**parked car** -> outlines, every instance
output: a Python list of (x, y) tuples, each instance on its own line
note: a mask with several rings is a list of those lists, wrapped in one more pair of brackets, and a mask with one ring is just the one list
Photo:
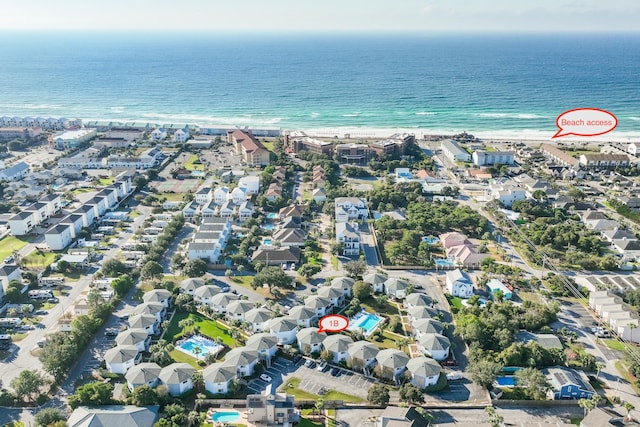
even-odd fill
[(446, 374), (446, 377), (448, 381), (453, 381), (460, 380), (464, 378), (463, 374), (459, 372), (451, 372)]
[(327, 366), (327, 362), (326, 361), (322, 361), (324, 362), (319, 363), (317, 367), (317, 369), (318, 371), (323, 372)]
[(339, 375), (340, 371), (338, 368), (334, 367), (335, 368), (332, 368), (330, 372), (332, 376), (336, 377), (337, 376)]
[(38, 315), (47, 315), (48, 313), (48, 311), (44, 310), (38, 310), (33, 314)]
[(304, 366), (308, 368), (313, 368), (317, 365), (316, 364), (313, 360), (309, 359), (305, 362)]
[(302, 359), (302, 355), (298, 354), (296, 354), (293, 358), (292, 360), (294, 364), (296, 364)]
[(47, 303), (58, 303), (59, 301), (59, 299), (55, 297), (53, 297), (48, 299), (47, 298)]
[(269, 376), (265, 374), (261, 374), (260, 377), (260, 379), (266, 382), (270, 383), (272, 382), (272, 378)]
[(441, 363), (445, 366), (455, 366), (457, 365), (457, 361), (454, 358), (450, 357), (446, 359)]
[(105, 336), (112, 337), (114, 337), (118, 335), (118, 331), (109, 329), (105, 332)]
[(4, 259), (4, 263), (6, 263), (6, 264), (14, 262), (14, 258), (13, 256), (9, 256)]

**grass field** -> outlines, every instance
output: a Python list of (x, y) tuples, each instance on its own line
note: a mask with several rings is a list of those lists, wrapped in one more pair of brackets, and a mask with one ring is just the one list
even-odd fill
[(33, 251), (27, 256), (22, 259), (22, 264), (28, 267), (34, 268), (35, 267), (45, 268), (49, 265), (54, 262), (57, 253), (51, 252), (43, 252)]
[(184, 194), (180, 193), (172, 193), (166, 192), (158, 195), (159, 198), (166, 198), (167, 201), (174, 201), (179, 202), (183, 200), (183, 198)]
[(28, 243), (32, 241), (34, 237), (28, 236), (18, 236), (20, 237), (12, 236), (8, 236), (1, 240), (0, 241), (0, 260), (12, 255), (13, 251), (22, 249)]
[(99, 184), (103, 186), (107, 186), (113, 184), (114, 180), (115, 179), (111, 177), (109, 178), (103, 178), (99, 179)]
[(192, 366), (198, 370), (204, 369), (202, 367), (198, 365), (196, 359), (176, 349), (174, 349), (170, 354), (174, 361), (180, 363), (187, 363)]
[(199, 161), (198, 155), (193, 154), (195, 155), (190, 156), (188, 160), (184, 163), (184, 168), (191, 171), (198, 170), (204, 170), (204, 165), (203, 165), (199, 163), (194, 163)]
[(298, 387), (302, 379), (295, 377), (288, 380), (280, 389), (281, 392), (286, 392), (287, 394), (294, 395), (297, 399), (304, 400), (316, 400), (320, 398), (327, 400), (342, 400), (346, 402), (357, 403), (365, 402), (365, 400), (355, 396), (350, 395), (333, 390), (328, 391), (323, 397), (303, 390)]
[(168, 327), (164, 337), (167, 341), (171, 342), (176, 339), (180, 338), (185, 331), (178, 327), (178, 323), (183, 319), (190, 318), (194, 321), (194, 325), (190, 328), (197, 326), (200, 328), (200, 334), (204, 335), (210, 338), (220, 337), (225, 345), (232, 348), (236, 346), (233, 338), (228, 333), (228, 329), (214, 321), (206, 318), (200, 314), (196, 313), (177, 313), (173, 318), (169, 326)]
[(625, 345), (617, 340), (615, 339), (602, 339), (601, 341), (608, 347), (613, 350), (624, 351), (625, 351)]

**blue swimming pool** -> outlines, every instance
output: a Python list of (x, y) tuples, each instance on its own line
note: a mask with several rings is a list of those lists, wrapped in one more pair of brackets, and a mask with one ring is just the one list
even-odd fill
[(430, 245), (431, 245), (435, 244), (439, 242), (439, 238), (434, 236), (423, 236), (422, 239), (422, 241)]
[(263, 241), (263, 245), (266, 246), (271, 246), (272, 244), (272, 239), (270, 238), (265, 238)]
[(381, 323), (383, 320), (383, 318), (374, 314), (363, 312), (350, 319), (348, 328), (350, 331), (362, 329), (365, 336), (369, 336)]
[(241, 417), (240, 413), (236, 411), (227, 411), (223, 412), (217, 412), (212, 415), (212, 421), (217, 422), (232, 422), (239, 421)]
[(496, 379), (496, 384), (500, 387), (515, 387), (516, 385), (515, 377), (513, 376), (498, 376)]
[(261, 227), (263, 228), (270, 231), (274, 229), (274, 224), (266, 224)]
[(436, 259), (435, 262), (436, 266), (439, 267), (452, 267), (454, 266), (454, 262), (452, 260), (446, 259)]
[(212, 340), (203, 336), (197, 335), (183, 340), (178, 344), (177, 349), (188, 355), (197, 359), (204, 359), (209, 354), (215, 354), (222, 350), (222, 346), (217, 344)]
[(279, 217), (278, 213), (267, 213), (266, 216), (267, 219), (277, 219)]
[(205, 176), (206, 173), (203, 171), (191, 171), (191, 175), (194, 176), (202, 177)]

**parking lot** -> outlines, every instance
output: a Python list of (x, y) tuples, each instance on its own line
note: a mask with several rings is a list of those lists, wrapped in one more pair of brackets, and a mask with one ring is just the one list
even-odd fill
[[(373, 379), (366, 378), (362, 375), (344, 369), (338, 368), (338, 372), (336, 376), (331, 375), (331, 365), (323, 372), (318, 371), (315, 366), (310, 368), (304, 366), (306, 359), (302, 359), (295, 364), (291, 361), (283, 358), (277, 358), (272, 364), (271, 368), (265, 369), (264, 373), (272, 378), (272, 383), (276, 389), (291, 378), (295, 377), (301, 379), (300, 383), (298, 387), (303, 390), (315, 394), (322, 395), (324, 390), (334, 390), (351, 395), (366, 399), (368, 390), (375, 382)], [(265, 389), (268, 383), (258, 378), (251, 381), (248, 385), (248, 393), (259, 393)]]

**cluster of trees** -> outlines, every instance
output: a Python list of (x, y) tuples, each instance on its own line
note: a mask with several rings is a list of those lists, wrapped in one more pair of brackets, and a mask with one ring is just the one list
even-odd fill
[(627, 205), (615, 199), (609, 199), (609, 203), (611, 207), (613, 207), (618, 214), (623, 216), (640, 225), (640, 212), (631, 208)]
[(638, 308), (640, 307), (640, 290), (634, 290), (628, 289), (630, 290), (625, 291), (622, 295), (623, 300), (629, 304), (630, 304), (635, 307)]
[[(488, 233), (488, 223), (486, 219), (466, 206), (460, 206), (453, 202), (447, 201), (436, 203), (409, 203), (407, 210), (407, 219), (403, 221), (396, 220), (389, 217), (384, 217), (376, 221), (375, 225), (378, 239), (381, 244), (381, 252), (392, 264), (401, 265), (418, 265), (431, 266), (433, 262), (431, 258), (431, 252), (441, 251), (438, 247), (431, 246), (422, 241), (423, 236), (446, 231), (457, 230), (473, 237), (479, 237)], [(405, 193), (400, 193), (400, 197), (405, 197)]]
[(284, 290), (291, 290), (295, 288), (295, 283), (290, 276), (289, 276), (280, 268), (276, 266), (268, 266), (263, 268), (258, 272), (257, 272), (252, 281), (251, 285), (253, 289), (267, 285), (271, 293), (280, 293)]
[(597, 233), (586, 229), (583, 223), (577, 221), (564, 218), (552, 217), (554, 218), (538, 218), (523, 229), (529, 238), (535, 245), (542, 246), (547, 246), (557, 251), (568, 251), (570, 246), (584, 253), (599, 256), (601, 253), (601, 240)]
[(502, 351), (511, 345), (515, 340), (514, 335), (517, 331), (522, 330), (536, 331), (556, 320), (556, 315), (559, 309), (558, 303), (554, 303), (549, 307), (545, 305), (534, 303), (530, 301), (524, 301), (522, 305), (517, 306), (508, 302), (498, 303), (488, 302), (484, 308), (470, 306), (461, 308), (456, 315), (456, 333), (464, 338), (466, 342), (482, 350)]

